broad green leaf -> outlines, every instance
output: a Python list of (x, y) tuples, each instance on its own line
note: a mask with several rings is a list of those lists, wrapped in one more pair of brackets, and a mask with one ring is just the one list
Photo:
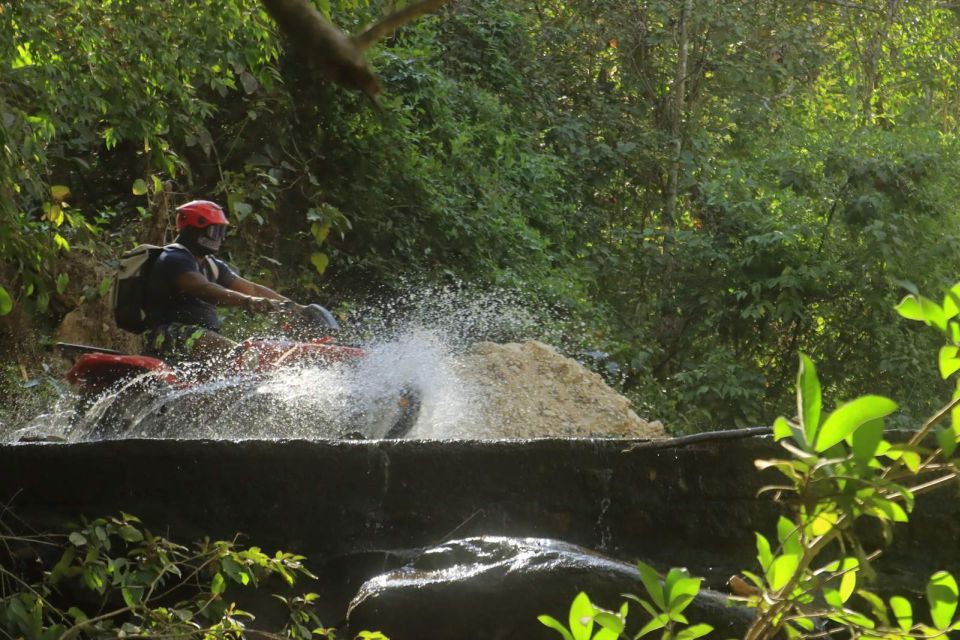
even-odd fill
[(225, 579), (222, 574), (218, 572), (214, 576), (211, 583), (211, 594), (218, 595), (223, 593), (226, 587)]
[(940, 427), (935, 432), (938, 445), (945, 457), (951, 457), (956, 449), (956, 436), (952, 428), (948, 427)]
[(771, 587), (774, 591), (778, 591), (786, 586), (794, 576), (799, 565), (800, 556), (792, 553), (788, 553), (775, 558), (767, 574), (767, 579)]
[(797, 379), (797, 394), (798, 412), (806, 439), (806, 443), (814, 443), (814, 437), (820, 425), (822, 406), (821, 386), (812, 360), (804, 354), (800, 354), (800, 362)]
[(656, 572), (652, 567), (640, 561), (636, 563), (640, 573), (641, 579), (648, 593), (661, 612), (667, 609), (662, 587)]
[(826, 603), (831, 607), (838, 609), (843, 609), (843, 600), (838, 590), (833, 588), (825, 587), (822, 590), (822, 595)]
[[(606, 630), (614, 632), (613, 639), (617, 637), (622, 633), (625, 626), (624, 619), (617, 615), (609, 611), (599, 610), (594, 614), (594, 621)], [(597, 636), (594, 636), (593, 640), (597, 640)]]
[(762, 570), (767, 573), (773, 561), (773, 556), (770, 543), (764, 536), (759, 533), (755, 533), (758, 553), (757, 558)]
[(60, 273), (56, 280), (56, 289), (59, 294), (63, 294), (67, 287), (69, 283), (69, 275), (66, 273)]
[(943, 379), (947, 379), (954, 373), (960, 369), (960, 357), (958, 357), (958, 347), (953, 345), (942, 346), (939, 351), (938, 358), (939, 371)]
[(810, 527), (810, 532), (815, 536), (821, 536), (826, 534), (835, 526), (839, 519), (839, 514), (833, 511), (822, 511), (815, 516), (812, 521)]
[(52, 200), (60, 202), (66, 200), (70, 195), (70, 190), (68, 186), (62, 185), (52, 185), (50, 188), (50, 195)]
[(900, 303), (894, 309), (903, 317), (911, 320), (920, 321), (925, 321), (925, 316), (921, 305), (916, 295), (908, 295), (902, 299)]
[(668, 608), (670, 612), (678, 613), (683, 610), (700, 590), (701, 578), (683, 577), (674, 582), (670, 587), (667, 596), (667, 600)]
[(119, 534), (126, 542), (138, 542), (142, 541), (144, 537), (141, 531), (130, 525), (122, 525), (119, 530)]
[(713, 631), (713, 627), (707, 624), (699, 623), (684, 629), (675, 635), (675, 640), (695, 640), (708, 634)]
[(920, 300), (925, 322), (929, 325), (935, 326), (942, 331), (946, 331), (946, 325), (947, 319), (942, 308), (930, 299), (921, 296)]
[(777, 527), (778, 540), (784, 552), (802, 555), (803, 547), (799, 535), (799, 529), (795, 522), (781, 515), (778, 520)]
[(779, 441), (786, 438), (791, 437), (797, 445), (806, 449), (808, 447), (804, 433), (801, 427), (781, 416), (776, 419), (773, 426), (774, 436), (775, 441)]
[(860, 564), (858, 559), (853, 557), (848, 557), (843, 560), (841, 564), (841, 570), (845, 571), (842, 576), (839, 591), (842, 603), (846, 603), (854, 592), (857, 584), (857, 574)]
[(890, 414), (898, 407), (896, 403), (882, 396), (866, 395), (845, 404), (832, 412), (826, 419), (812, 442), (815, 451), (823, 452), (843, 440), (863, 424)]
[(85, 536), (79, 532), (74, 531), (70, 534), (68, 538), (71, 543), (76, 546), (83, 546), (87, 544), (87, 540)]
[(945, 571), (939, 571), (932, 576), (926, 587), (926, 593), (930, 608), (931, 617), (937, 629), (945, 629), (951, 625), (958, 603), (958, 586), (956, 581), (950, 573)]
[(134, 181), (132, 187), (132, 191), (133, 195), (138, 196), (144, 195), (148, 193), (148, 186), (145, 180), (139, 178)]
[(564, 640), (574, 640), (573, 636), (570, 633), (558, 620), (548, 615), (540, 615), (537, 619), (544, 625), (560, 633)]
[(899, 596), (894, 596), (889, 599), (891, 609), (898, 624), (901, 630), (906, 632), (910, 630), (913, 624), (912, 605), (906, 598)]
[(594, 608), (588, 596), (585, 592), (581, 592), (574, 598), (569, 611), (569, 628), (573, 636), (574, 640), (590, 640), (593, 626), (593, 622)]
[(0, 317), (8, 314), (12, 311), (13, 305), (13, 301), (6, 289), (0, 286)]
[(854, 431), (847, 439), (852, 449), (855, 459), (861, 463), (865, 463), (872, 459), (877, 453), (881, 442), (883, 438), (884, 428), (884, 420), (880, 418), (865, 423), (859, 428)]
[(324, 253), (318, 252), (311, 254), (310, 261), (321, 276), (325, 271), (329, 263), (329, 257)]
[(942, 306), (945, 317), (948, 319), (952, 318), (960, 312), (960, 284), (955, 284), (944, 296), (943, 304)]
[(909, 518), (906, 512), (900, 504), (895, 501), (877, 498), (876, 501), (876, 508), (879, 513), (875, 514), (879, 517), (888, 519), (894, 522), (908, 522)]
[(649, 621), (633, 638), (636, 640), (651, 632), (665, 627), (669, 620), (668, 616), (665, 614), (660, 614)]

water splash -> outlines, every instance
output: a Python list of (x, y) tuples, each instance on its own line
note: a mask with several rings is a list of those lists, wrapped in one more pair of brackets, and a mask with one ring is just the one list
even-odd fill
[(411, 391), (419, 404), (419, 415), (406, 437), (435, 439), (470, 436), (470, 423), (484, 412), (483, 401), (462, 371), (458, 356), (479, 340), (550, 339), (542, 311), (535, 311), (523, 296), (502, 291), (479, 292), (460, 286), (436, 289), (419, 288), (383, 302), (355, 306), (346, 321), (347, 329), (337, 336), (337, 343), (359, 345), (368, 355), (353, 364), (289, 367), (264, 375), (234, 375), (215, 380), (171, 387), (147, 374), (103, 395), (82, 412), (60, 411), (40, 416), (13, 438), (44, 438), (79, 441), (121, 437), (243, 439), (268, 439), (381, 438), (395, 424)]

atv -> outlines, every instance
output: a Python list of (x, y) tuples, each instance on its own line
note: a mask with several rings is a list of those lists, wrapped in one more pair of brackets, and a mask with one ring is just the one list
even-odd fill
[(361, 364), (368, 354), (364, 349), (335, 343), (332, 334), (340, 329), (332, 313), (315, 303), (294, 315), (289, 304), (283, 309), (289, 317), (282, 338), (251, 338), (238, 345), (218, 371), (194, 371), (188, 366), (174, 366), (154, 357), (127, 354), (85, 345), (58, 343), (58, 347), (74, 362), (66, 377), (78, 396), (72, 422), (70, 440), (94, 440), (145, 437), (150, 438), (205, 438), (246, 437), (241, 425), (254, 425), (260, 437), (266, 424), (277, 423), (284, 437), (314, 437), (318, 431), (318, 422), (326, 421), (320, 431), (328, 438), (401, 438), (410, 431), (418, 419), (421, 406), (420, 394), (408, 386), (384, 390), (381, 398), (351, 397), (349, 389), (341, 391), (335, 409), (320, 412), (284, 402), (271, 401), (271, 391), (288, 390), (292, 383), (281, 375), (298, 371), (310, 371), (303, 394), (318, 396), (317, 372), (328, 371), (342, 376)]

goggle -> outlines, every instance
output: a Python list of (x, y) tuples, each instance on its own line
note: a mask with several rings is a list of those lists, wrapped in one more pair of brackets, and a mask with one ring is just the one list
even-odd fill
[(227, 231), (227, 226), (221, 224), (209, 225), (204, 230), (204, 234), (209, 240), (221, 242), (225, 239)]

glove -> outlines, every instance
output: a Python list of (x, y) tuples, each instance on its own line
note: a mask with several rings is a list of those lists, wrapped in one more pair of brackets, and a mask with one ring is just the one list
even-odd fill
[(277, 302), (268, 298), (249, 296), (244, 302), (244, 309), (250, 312), (257, 313), (269, 313), (273, 311), (277, 308)]

